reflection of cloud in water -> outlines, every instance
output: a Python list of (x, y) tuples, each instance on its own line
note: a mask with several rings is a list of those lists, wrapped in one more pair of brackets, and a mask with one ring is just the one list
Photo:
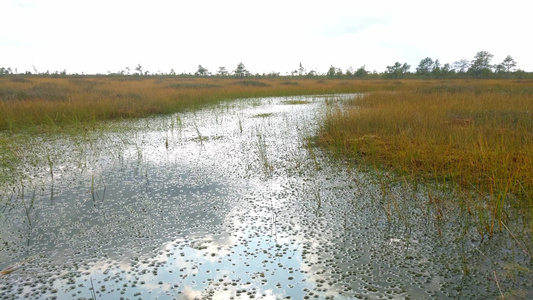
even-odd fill
[(183, 295), (184, 299), (200, 299), (202, 295), (202, 290), (193, 290), (191, 287), (187, 286), (184, 288)]
[[(294, 241), (290, 245), (288, 238), (263, 235), (262, 231), (269, 224), (262, 224), (261, 219), (254, 215), (243, 216), (239, 209), (227, 215), (223, 227), (232, 234), (193, 234), (167, 243), (150, 254), (131, 260), (110, 261), (96, 262), (84, 270), (87, 276), (83, 276), (76, 281), (77, 284), (87, 282), (88, 278), (93, 278), (96, 290), (103, 295), (113, 286), (110, 274), (122, 274), (115, 287), (124, 295), (136, 294), (162, 297), (172, 295), (181, 299), (193, 299), (202, 295), (209, 295), (214, 299), (225, 299), (229, 295), (236, 295), (244, 299), (260, 296), (265, 299), (277, 299), (290, 295), (297, 298), (303, 297), (302, 290), (307, 284), (305, 275), (299, 271), (301, 262), (298, 246)], [(133, 283), (126, 286), (120, 290), (122, 281)], [(108, 285), (107, 289), (101, 292), (101, 287)]]

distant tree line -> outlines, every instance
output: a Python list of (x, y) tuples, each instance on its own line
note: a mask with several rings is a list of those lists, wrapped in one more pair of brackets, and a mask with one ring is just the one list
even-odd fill
[[(492, 64), (493, 55), (486, 51), (479, 51), (472, 60), (461, 59), (452, 63), (442, 64), (439, 60), (428, 57), (421, 60), (413, 72), (409, 64), (397, 62), (387, 67), (383, 72), (369, 71), (364, 65), (355, 70), (351, 67), (344, 71), (332, 65), (324, 74), (315, 70), (307, 71), (300, 62), (298, 68), (282, 76), (301, 77), (351, 78), (366, 79), (403, 79), (407, 78), (416, 79), (472, 78), (512, 78), (516, 79), (533, 78), (533, 73), (524, 71), (517, 68), (517, 62), (509, 55), (500, 63)], [(151, 73), (138, 64), (133, 71), (128, 67), (116, 72), (108, 71), (107, 76), (170, 76), (193, 77), (205, 77), (209, 76), (242, 78), (247, 77), (279, 77), (281, 72), (273, 72), (266, 74), (251, 74), (241, 61), (234, 70), (229, 70), (222, 66), (214, 74), (200, 64), (195, 74), (185, 73), (177, 74), (173, 69), (168, 73), (159, 72)], [(34, 66), (34, 73), (27, 71), (23, 75), (68, 76), (66, 71), (51, 73), (47, 71), (40, 74)], [(0, 67), (0, 76), (19, 74), (10, 68)]]

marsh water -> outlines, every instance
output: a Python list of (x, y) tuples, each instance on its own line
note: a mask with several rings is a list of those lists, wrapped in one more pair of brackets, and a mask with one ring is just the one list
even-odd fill
[(25, 162), (13, 176), (15, 180), (0, 190), (0, 297), (4, 299), (20, 298), (39, 299), (334, 299), (416, 299), (455, 298), (460, 299), (533, 298), (532, 263), (519, 245), (504, 231), (483, 241), (468, 217), (456, 208), (428, 203), (428, 191), (433, 199), (451, 197), (445, 191), (388, 179), (387, 174), (360, 172), (326, 155), (308, 139), (317, 134), (321, 118), (332, 104), (357, 95), (326, 96), (244, 99), (193, 112), (121, 122), (112, 130), (89, 132), (82, 136), (59, 136), (35, 137), (31, 147), (23, 153)]

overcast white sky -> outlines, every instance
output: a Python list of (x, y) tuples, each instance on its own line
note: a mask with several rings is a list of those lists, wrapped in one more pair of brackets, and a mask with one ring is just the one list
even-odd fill
[(215, 74), (222, 65), (231, 71), (241, 61), (251, 73), (289, 72), (297, 69), (300, 62), (307, 69), (325, 73), (331, 65), (343, 69), (365, 65), (367, 70), (381, 72), (397, 61), (410, 63), (412, 72), (423, 58), (430, 57), (443, 63), (452, 63), (463, 58), (471, 60), (478, 51), (485, 50), (494, 55), (493, 63), (501, 63), (507, 54), (512, 56), (522, 70), (533, 71), (533, 42), (531, 38), (533, 2), (524, 0), (491, 1), (463, 0), (430, 1), (416, 0), (351, 0), (306, 1), (276, 0), (191, 0), (187, 1), (155, 0), (138, 1), (126, 0), (0, 0), (0, 67), (10, 67), (18, 72), (33, 71), (33, 65), (40, 72), (65, 70), (69, 73), (99, 73), (116, 72), (129, 67), (133, 70), (139, 63), (146, 71), (168, 73), (172, 68), (178, 73), (195, 72), (200, 64)]

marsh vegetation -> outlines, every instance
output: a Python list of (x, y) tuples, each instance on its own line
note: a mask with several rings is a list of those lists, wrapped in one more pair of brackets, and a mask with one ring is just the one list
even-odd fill
[(532, 81), (483, 80), (365, 80), (287, 79), (171, 78), (54, 78), (30, 77), (23, 79), (0, 78), (1, 113), (0, 154), (0, 202), (2, 229), (0, 233), (0, 295), (5, 298), (79, 298), (108, 297), (193, 299), (219, 297), (278, 298), (328, 298), (343, 299), (389, 297), (412, 298), (530, 298), (533, 294), (532, 239), (533, 133)]
[(319, 144), (326, 146), (334, 153), (358, 167), (384, 169), (406, 178), (415, 184), (419, 181), (440, 184), (456, 194), (456, 203), (479, 218), (479, 234), (491, 236), (495, 230), (502, 230), (510, 218), (525, 218), (529, 232), (533, 227), (531, 222), (533, 202), (533, 90), (530, 82), (464, 81), (444, 81), (440, 82), (406, 82), (393, 91), (376, 91), (354, 99), (345, 105), (330, 110), (318, 139)]
[(147, 117), (157, 114), (168, 114), (203, 107), (231, 99), (273, 96), (308, 95), (330, 93), (347, 93), (356, 90), (354, 81), (342, 82), (334, 80), (321, 81), (313, 80), (301, 80), (296, 84), (287, 85), (283, 79), (264, 79), (244, 80), (228, 78), (183, 78), (177, 77), (145, 78), (131, 77), (80, 77), (55, 78), (45, 77), (32, 77), (22, 80), (18, 77), (0, 77), (0, 97), (1, 101), (0, 112), (0, 129), (12, 132), (27, 129), (52, 130), (58, 127), (86, 126), (97, 121), (115, 119)]

